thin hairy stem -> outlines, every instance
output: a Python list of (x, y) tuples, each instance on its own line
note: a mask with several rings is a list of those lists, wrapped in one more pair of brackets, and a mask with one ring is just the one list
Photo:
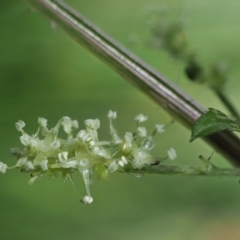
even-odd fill
[[(189, 128), (191, 128), (193, 124), (199, 116), (207, 111), (204, 108), (185, 93), (171, 83), (163, 76), (148, 66), (132, 54), (119, 45), (108, 36), (87, 20), (81, 15), (62, 1), (52, 0), (24, 0), (31, 8), (36, 10), (48, 18), (52, 22), (53, 22), (67, 33), (77, 42), (83, 46), (109, 65), (125, 78), (139, 88), (169, 113), (169, 114)], [(215, 148), (215, 150), (222, 154), (234, 164), (240, 166), (240, 139), (230, 132), (222, 132), (205, 138), (205, 140)]]
[(233, 177), (240, 176), (240, 169), (238, 168), (233, 169), (227, 168), (212, 168), (210, 169), (206, 167), (207, 168), (195, 167), (189, 167), (171, 166), (160, 165), (156, 166), (152, 166), (144, 167), (144, 168), (140, 170), (132, 169), (127, 169), (126, 172), (134, 174), (138, 174), (145, 173), (152, 174), (171, 175), (192, 176), (222, 176)]

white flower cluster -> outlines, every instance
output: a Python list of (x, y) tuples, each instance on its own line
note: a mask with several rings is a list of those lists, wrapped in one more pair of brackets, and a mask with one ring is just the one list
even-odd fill
[[(28, 184), (33, 184), (33, 182), (45, 173), (54, 178), (60, 171), (65, 179), (68, 179), (73, 182), (72, 177), (73, 172), (78, 171), (82, 174), (84, 182), (86, 186), (87, 195), (80, 200), (86, 204), (92, 203), (93, 199), (90, 193), (90, 189), (92, 181), (92, 172), (96, 172), (99, 177), (108, 181), (108, 174), (117, 171), (123, 171), (128, 168), (141, 169), (146, 165), (152, 164), (156, 159), (151, 156), (150, 151), (154, 146), (152, 140), (155, 134), (164, 132), (164, 125), (156, 125), (153, 133), (148, 136), (146, 128), (140, 125), (149, 118), (142, 114), (136, 115), (137, 127), (136, 132), (126, 132), (123, 138), (120, 137), (113, 125), (113, 120), (117, 118), (117, 113), (113, 111), (109, 111), (108, 116), (110, 124), (110, 132), (112, 139), (109, 141), (99, 141), (98, 134), (98, 130), (100, 127), (100, 123), (99, 119), (89, 119), (84, 121), (85, 129), (80, 130), (74, 138), (73, 131), (80, 126), (77, 121), (65, 116), (57, 124), (54, 128), (48, 129), (47, 124), (47, 120), (43, 118), (38, 118), (39, 128), (36, 134), (30, 135), (24, 131), (25, 123), (20, 120), (16, 123), (16, 129), (21, 133), (20, 140), (24, 147), (23, 149), (13, 148), (11, 150), (12, 154), (17, 157), (17, 162), (14, 167), (9, 167), (0, 161), (0, 172), (5, 173), (8, 168), (20, 168), (22, 172), (27, 172), (31, 174), (31, 178)], [(171, 148), (168, 152), (168, 157), (173, 160), (176, 156), (175, 150)], [(58, 137), (61, 126), (63, 130), (67, 135), (66, 140)]]

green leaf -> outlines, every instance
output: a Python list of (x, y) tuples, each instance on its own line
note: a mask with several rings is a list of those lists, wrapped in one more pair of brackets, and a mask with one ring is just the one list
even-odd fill
[(190, 141), (191, 142), (200, 137), (203, 137), (211, 134), (217, 132), (227, 130), (240, 132), (240, 122), (232, 119), (227, 116), (221, 112), (215, 109), (209, 107), (209, 111), (198, 118), (194, 124), (193, 128), (192, 129), (192, 133)]

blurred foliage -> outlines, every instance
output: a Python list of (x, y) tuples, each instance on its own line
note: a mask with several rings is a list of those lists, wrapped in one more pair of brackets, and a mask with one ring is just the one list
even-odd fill
[[(125, 174), (113, 174), (109, 183), (95, 181), (93, 192), (96, 201), (90, 206), (85, 206), (76, 201), (85, 190), (80, 177), (75, 179), (77, 190), (75, 193), (69, 183), (64, 183), (59, 179), (51, 179), (43, 178), (32, 187), (25, 185), (29, 176), (12, 172), (7, 175), (0, 174), (1, 200), (1, 226), (0, 237), (5, 240), (18, 238), (25, 239), (80, 239), (147, 239), (206, 239), (238, 239), (240, 233), (238, 227), (240, 219), (240, 191), (237, 179), (213, 178), (190, 178), (147, 175), (139, 179)], [(36, 126), (36, 118), (41, 117), (49, 118), (49, 124), (53, 125), (61, 116), (69, 116), (83, 124), (84, 119), (97, 117), (104, 120), (109, 109), (118, 111), (119, 115), (116, 124), (120, 132), (131, 131), (135, 125), (130, 125), (135, 115), (141, 112), (149, 116), (149, 127), (156, 123), (167, 124), (171, 121), (170, 117), (136, 89), (101, 62), (76, 44), (57, 29), (51, 29), (49, 22), (38, 14), (26, 12), (27, 8), (21, 1), (0, 1), (0, 85), (1, 160), (13, 165), (14, 161), (7, 150), (11, 147), (19, 146), (19, 136), (15, 130), (14, 123), (20, 119), (24, 119), (28, 123), (26, 131), (34, 133)], [(238, 28), (240, 17), (238, 13), (240, 2), (232, 0), (227, 2), (222, 0), (204, 1), (189, 0), (177, 1), (166, 1), (173, 9), (186, 8), (186, 18), (189, 23), (189, 38), (198, 49), (205, 64), (211, 63), (213, 59), (226, 58), (230, 61), (233, 79), (228, 85), (229, 92), (234, 100), (239, 101), (238, 91), (240, 82), (234, 80), (238, 73), (238, 52), (240, 35)], [(145, 0), (133, 1), (81, 0), (68, 0), (66, 1), (122, 44), (127, 45), (127, 35), (140, 29), (145, 38), (143, 27), (140, 23), (144, 19), (143, 12), (151, 3)], [(183, 75), (179, 74), (181, 63), (176, 63), (167, 56), (147, 47), (138, 47), (128, 46), (135, 53), (169, 78), (176, 82), (186, 91), (206, 106), (221, 109), (219, 102), (205, 87), (198, 87), (187, 81)], [(199, 140), (189, 145), (190, 132), (175, 122), (157, 139), (159, 147), (154, 150), (156, 156), (163, 156), (169, 147), (174, 147), (178, 154), (178, 162), (191, 165), (198, 164), (198, 155), (211, 155), (212, 149)], [(100, 137), (109, 138), (107, 121), (102, 123)], [(228, 166), (227, 162), (217, 154), (211, 160), (222, 166)]]
[[(229, 79), (228, 66), (225, 62), (218, 60), (214, 60), (214, 62), (210, 64), (204, 64), (204, 61), (199, 59), (199, 53), (193, 47), (191, 43), (188, 38), (187, 33), (186, 27), (183, 22), (180, 16), (170, 17), (168, 16), (173, 12), (172, 9), (164, 7), (159, 8), (154, 8), (149, 10), (150, 19), (149, 24), (150, 36), (149, 45), (159, 50), (163, 49), (168, 52), (170, 56), (176, 59), (181, 61), (185, 64), (184, 69), (185, 77), (193, 82), (204, 84), (211, 88), (216, 95), (223, 104), (228, 110), (232, 116), (238, 119), (240, 118), (238, 111), (228, 96), (225, 92), (225, 85)], [(180, 9), (178, 15), (181, 15)]]
[(185, 70), (185, 74), (188, 79), (195, 82), (202, 83), (207, 83), (211, 88), (216, 89), (222, 89), (227, 80), (227, 65), (223, 63), (219, 62), (214, 63), (209, 66), (204, 66), (204, 64), (200, 61), (196, 51), (191, 44), (188, 39), (186, 27), (180, 16), (169, 16), (172, 12), (171, 8), (162, 7), (160, 8), (154, 8), (149, 10), (149, 14), (151, 17), (151, 21), (149, 22), (150, 38), (149, 42), (150, 46), (160, 50), (163, 49), (167, 51), (172, 58), (183, 61), (186, 65)]
[(227, 116), (223, 113), (222, 112), (212, 108), (209, 108), (208, 112), (205, 113), (198, 118), (194, 124), (192, 129), (192, 133), (191, 137), (190, 142), (194, 141), (195, 139), (204, 137), (214, 133), (227, 130), (240, 132), (240, 122), (233, 119)]

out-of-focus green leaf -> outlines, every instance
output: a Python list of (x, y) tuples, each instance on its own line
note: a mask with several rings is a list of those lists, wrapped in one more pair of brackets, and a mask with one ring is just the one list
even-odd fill
[(192, 129), (192, 133), (190, 141), (191, 142), (200, 137), (203, 137), (211, 134), (217, 132), (226, 130), (235, 131), (240, 131), (240, 122), (232, 119), (227, 116), (221, 112), (215, 109), (209, 107), (209, 111), (198, 118), (194, 125)]

